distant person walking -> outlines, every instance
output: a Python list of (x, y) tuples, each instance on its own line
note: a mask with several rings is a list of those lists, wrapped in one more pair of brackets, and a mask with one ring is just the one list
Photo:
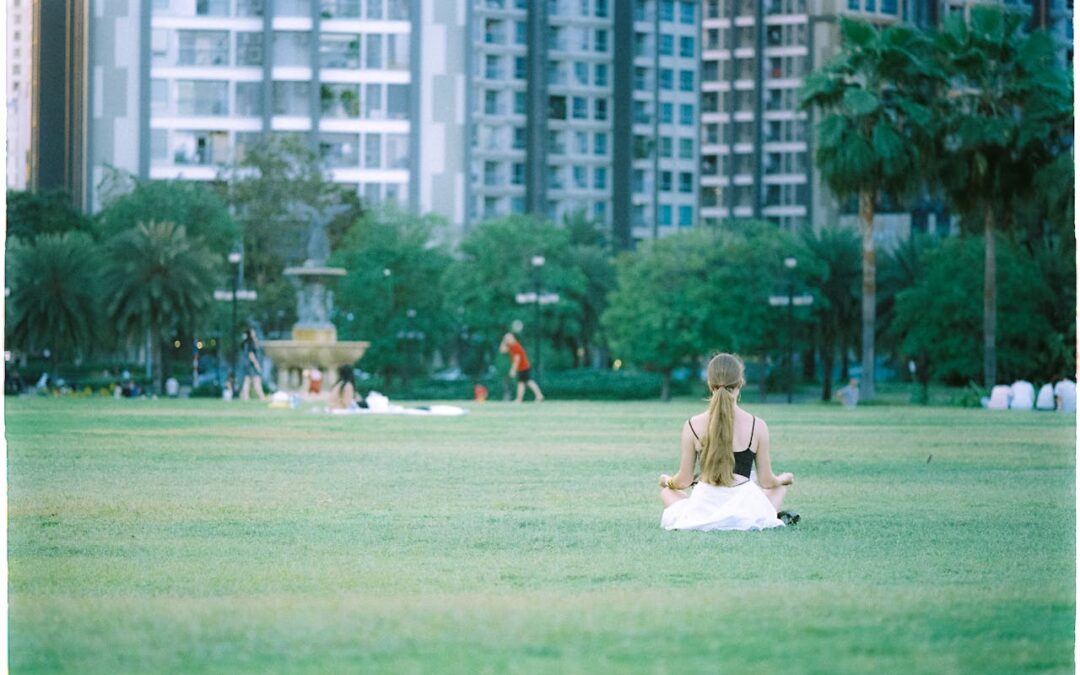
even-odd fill
[(834, 398), (840, 401), (847, 408), (854, 408), (858, 405), (860, 393), (859, 392), (859, 381), (852, 377), (847, 385), (836, 392)]
[(266, 400), (266, 395), (262, 387), (262, 369), (260, 361), (260, 352), (257, 338), (254, 328), (249, 327), (246, 332), (241, 347), (242, 355), (240, 369), (242, 376), (242, 385), (240, 395), (240, 400), (248, 400), (250, 396), (250, 389), (253, 384), (260, 400)]
[(500, 353), (509, 353), (511, 360), (509, 375), (511, 379), (517, 377), (517, 385), (515, 402), (519, 403), (523, 401), (526, 385), (533, 392), (536, 402), (544, 401), (544, 397), (538, 385), (531, 377), (531, 365), (524, 349), (513, 333), (506, 333), (500, 345)]
[[(683, 424), (679, 471), (674, 475), (660, 475), (661, 497), (665, 507), (661, 521), (662, 527), (669, 530), (757, 530), (798, 523), (798, 514), (780, 510), (787, 488), (794, 483), (794, 475), (787, 472), (775, 475), (771, 467), (769, 430), (765, 422), (738, 406), (738, 397), (745, 383), (743, 363), (736, 355), (721, 353), (712, 358), (707, 369), (707, 381), (712, 393), (707, 410), (690, 418)], [(756, 482), (751, 479), (751, 471), (756, 465)], [(695, 475), (695, 465), (700, 471), (700, 482)], [(684, 492), (692, 487), (692, 494)]]

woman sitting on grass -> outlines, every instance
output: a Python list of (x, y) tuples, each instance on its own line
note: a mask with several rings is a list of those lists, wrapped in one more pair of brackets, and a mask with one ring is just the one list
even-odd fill
[(339, 367), (338, 372), (338, 380), (331, 389), (328, 401), (328, 407), (331, 411), (340, 410), (356, 411), (362, 406), (357, 402), (353, 367), (347, 364)]
[[(733, 354), (718, 354), (709, 362), (706, 379), (712, 392), (708, 410), (687, 420), (682, 429), (680, 469), (674, 476), (660, 475), (661, 497), (665, 506), (661, 523), (667, 530), (753, 530), (798, 523), (799, 515), (782, 511), (778, 515), (787, 487), (795, 481), (792, 473), (773, 474), (769, 454), (769, 433), (766, 423), (737, 406), (738, 396), (745, 383), (743, 362)], [(756, 461), (757, 483), (751, 482), (751, 469)], [(700, 483), (694, 477), (695, 462), (700, 466)], [(690, 495), (683, 490), (696, 484)]]

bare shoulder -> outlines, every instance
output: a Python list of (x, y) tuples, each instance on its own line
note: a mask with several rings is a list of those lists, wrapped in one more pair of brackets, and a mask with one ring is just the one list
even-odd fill
[(699, 436), (702, 431), (708, 427), (709, 417), (708, 411), (707, 411), (691, 416), (687, 421), (692, 428), (692, 430), (697, 432)]

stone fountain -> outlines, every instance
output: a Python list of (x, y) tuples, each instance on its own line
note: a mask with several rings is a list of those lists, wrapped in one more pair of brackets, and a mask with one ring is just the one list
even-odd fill
[(306, 372), (317, 367), (323, 374), (323, 390), (327, 391), (336, 382), (338, 366), (352, 364), (363, 356), (370, 343), (365, 341), (338, 341), (336, 328), (330, 320), (333, 309), (333, 294), (329, 282), (346, 274), (346, 269), (326, 266), (331, 251), (325, 228), (333, 217), (349, 207), (341, 205), (320, 210), (304, 205), (294, 209), (310, 219), (306, 261), (301, 266), (285, 268), (284, 274), (292, 280), (297, 289), (297, 323), (293, 326), (290, 339), (263, 342), (264, 351), (276, 368), (279, 391), (294, 391), (306, 389)]

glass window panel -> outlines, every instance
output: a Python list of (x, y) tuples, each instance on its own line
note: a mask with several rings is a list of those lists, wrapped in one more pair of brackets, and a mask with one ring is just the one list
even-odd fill
[(274, 33), (273, 47), (274, 51), (274, 66), (310, 66), (310, 42), (311, 34), (304, 32), (279, 32)]
[(176, 82), (177, 100), (176, 113), (182, 115), (215, 116), (228, 115), (228, 83), (221, 81), (201, 81), (181, 80)]
[(273, 86), (273, 114), (288, 116), (310, 116), (310, 83), (303, 81), (274, 81)]
[(360, 36), (356, 34), (321, 33), (320, 38), (320, 63), (323, 68), (334, 69), (355, 69), (360, 67)]
[(382, 136), (379, 134), (370, 133), (365, 135), (364, 140), (364, 168), (381, 168), (382, 164)]

